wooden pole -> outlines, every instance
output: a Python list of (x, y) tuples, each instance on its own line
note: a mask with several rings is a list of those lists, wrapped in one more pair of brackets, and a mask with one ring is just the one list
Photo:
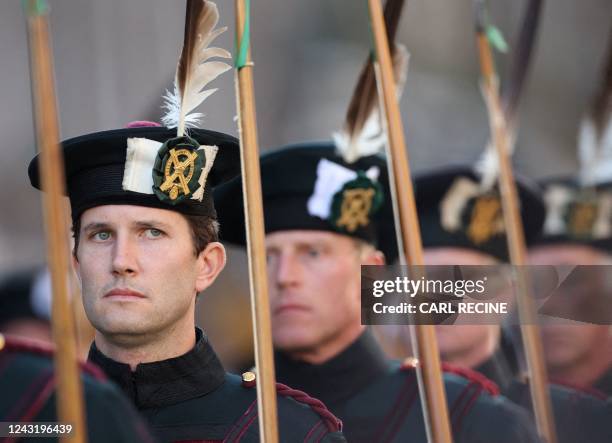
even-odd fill
[(522, 267), (527, 264), (524, 232), (521, 220), (516, 186), (509, 154), (510, 137), (500, 100), (496, 75), (490, 46), (481, 24), (477, 28), (477, 43), (484, 89), (489, 115), (490, 130), (497, 153), (500, 167), (499, 184), (505, 228), (512, 265), (517, 269), (516, 273), (518, 308), (522, 335), (530, 377), (529, 383), (538, 432), (546, 443), (553, 443), (557, 441), (551, 404), (548, 392), (548, 382), (545, 364), (542, 359), (543, 350), (539, 328), (537, 322), (536, 311), (528, 271)]
[(253, 77), (253, 65), (250, 54), (248, 0), (236, 0), (236, 29), (238, 50), (236, 68), (236, 90), (240, 140), (244, 203), (252, 314), (254, 333), (255, 361), (257, 370), (257, 399), (259, 411), (260, 438), (262, 442), (278, 443), (277, 409), (275, 376), (265, 251), (265, 233), (258, 148)]
[(68, 221), (62, 200), (65, 185), (63, 155), (59, 145), (59, 129), (48, 21), (48, 12), (45, 2), (41, 0), (29, 0), (25, 3), (27, 16), (30, 53), (30, 58), (37, 141), (40, 153), (40, 169), (43, 194), (43, 209), (46, 231), (47, 258), (51, 274), (52, 290), (52, 331), (56, 348), (55, 355), (55, 372), (57, 380), (57, 415), (59, 422), (73, 424), (73, 435), (60, 437), (61, 442), (81, 443), (86, 441), (86, 426), (84, 416), (83, 394), (76, 354), (75, 331), (74, 320), (69, 299), (69, 245), (66, 240)]
[[(421, 267), (424, 263), (420, 229), (409, 165), (402, 123), (395, 91), (395, 84), (390, 52), (380, 0), (368, 0), (369, 9), (380, 76), (379, 86), (382, 91), (382, 99), (387, 120), (389, 141), (397, 201), (404, 253), (409, 265)], [(425, 423), (429, 423), (428, 435), (430, 442), (441, 443), (452, 442), (452, 436), (448, 418), (448, 410), (434, 325), (415, 325), (415, 329), (422, 386), (421, 400), (424, 404), (423, 411)]]

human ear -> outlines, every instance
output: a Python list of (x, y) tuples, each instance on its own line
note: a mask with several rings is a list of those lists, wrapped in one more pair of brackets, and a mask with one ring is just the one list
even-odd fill
[(209, 287), (215, 280), (226, 264), (226, 254), (224, 246), (218, 242), (211, 242), (198, 254), (197, 261), (197, 272), (195, 286), (197, 292), (199, 293)]
[(361, 258), (361, 265), (385, 265), (385, 258), (384, 254), (380, 251), (372, 248), (364, 252)]

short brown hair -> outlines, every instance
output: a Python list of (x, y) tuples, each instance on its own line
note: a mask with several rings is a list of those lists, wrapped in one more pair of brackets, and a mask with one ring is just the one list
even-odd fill
[[(189, 215), (181, 214), (187, 221), (191, 231), (195, 255), (197, 256), (206, 248), (209, 243), (219, 241), (219, 224), (217, 220), (211, 217), (207, 216)], [(73, 220), (72, 231), (74, 242), (73, 255), (76, 257), (79, 242), (81, 222), (81, 218), (79, 217), (75, 220)]]

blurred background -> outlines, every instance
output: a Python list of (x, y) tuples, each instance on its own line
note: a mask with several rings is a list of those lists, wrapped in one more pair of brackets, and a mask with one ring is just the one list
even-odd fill
[[(62, 138), (120, 127), (133, 120), (160, 120), (161, 95), (172, 83), (183, 34), (184, 0), (49, 0)], [(264, 149), (309, 139), (326, 139), (342, 125), (345, 110), (360, 69), (371, 47), (365, 0), (253, 0), (252, 5), (252, 40), (260, 146)], [(453, 162), (473, 162), (483, 150), (488, 134), (487, 114), (478, 88), (478, 62), (474, 43), (471, 0), (407, 0), (397, 39), (408, 47), (411, 56), (407, 82), (401, 105), (412, 169), (417, 171)], [(517, 170), (531, 177), (573, 172), (576, 166), (576, 138), (579, 122), (597, 86), (611, 25), (612, 3), (608, 0), (550, 0), (545, 3), (533, 60), (519, 111), (519, 130), (515, 163)], [(25, 18), (18, 0), (0, 3), (0, 155), (0, 275), (44, 263), (45, 253), (39, 194), (28, 185), (26, 166), (35, 152)], [(251, 345), (246, 258), (242, 251), (231, 250), (227, 267), (218, 283), (199, 300), (199, 318), (229, 368), (241, 366), (238, 355), (248, 354)], [(201, 108), (206, 115), (204, 127), (236, 135), (233, 75), (229, 72), (213, 83), (219, 89)], [(512, 46), (518, 32), (525, 1), (491, 0), (490, 15)], [(217, 45), (234, 51), (234, 1), (218, 0), (222, 24), (230, 29), (217, 40)], [(497, 55), (498, 68), (503, 75), (509, 57)]]

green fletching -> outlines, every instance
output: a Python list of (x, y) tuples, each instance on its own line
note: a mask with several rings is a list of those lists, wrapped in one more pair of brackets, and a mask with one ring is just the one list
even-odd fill
[(493, 25), (488, 25), (486, 28), (486, 34), (487, 38), (492, 46), (498, 51), (504, 53), (508, 52), (508, 45), (502, 33), (498, 28)]
[(376, 44), (375, 37), (372, 25), (372, 19), (370, 9), (367, 0), (363, 2), (365, 4), (368, 17), (368, 28), (371, 45), (370, 56), (373, 64), (378, 60), (378, 55), (376, 49)]
[(240, 69), (246, 65), (248, 52), (250, 45), (250, 0), (245, 0), (245, 17), (244, 26), (242, 34), (242, 38), (238, 44), (238, 48), (236, 53), (235, 68)]
[(22, 0), (22, 6), (27, 16), (38, 16), (47, 14), (49, 11), (49, 7), (46, 0)]

